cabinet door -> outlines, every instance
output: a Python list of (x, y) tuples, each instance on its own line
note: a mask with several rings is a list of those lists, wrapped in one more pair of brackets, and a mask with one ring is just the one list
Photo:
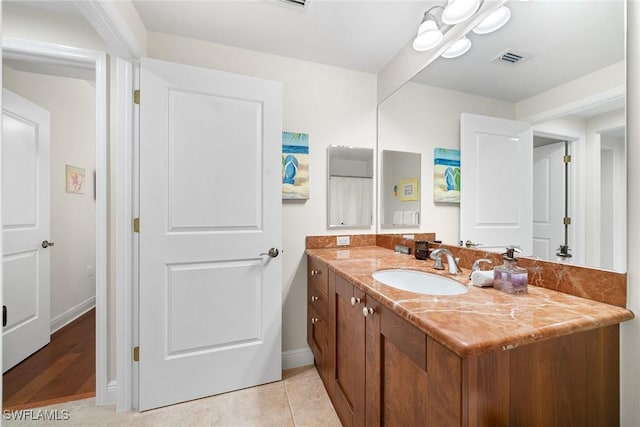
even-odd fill
[(330, 314), (335, 320), (334, 326), (335, 340), (335, 361), (332, 371), (332, 400), (340, 419), (345, 427), (358, 426), (364, 426), (365, 415), (365, 318), (362, 311), (365, 300), (365, 294), (338, 275), (335, 275), (335, 290), (330, 309)]

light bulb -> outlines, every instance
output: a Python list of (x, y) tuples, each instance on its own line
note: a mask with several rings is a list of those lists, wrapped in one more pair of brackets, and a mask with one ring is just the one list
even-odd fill
[(471, 47), (471, 41), (466, 37), (464, 36), (458, 40), (451, 45), (445, 52), (443, 52), (441, 56), (449, 59), (458, 57), (466, 53)]
[(448, 0), (448, 3), (442, 14), (442, 22), (449, 25), (457, 24), (467, 20), (477, 11), (480, 5), (480, 0)]
[(439, 29), (436, 23), (432, 20), (427, 20), (421, 24), (419, 28), (419, 32), (413, 42), (413, 48), (417, 51), (425, 51), (433, 48), (439, 44), (443, 37), (442, 33)]
[(511, 12), (509, 8), (504, 5), (493, 12), (488, 16), (479, 24), (472, 31), (477, 34), (487, 34), (497, 30), (506, 24), (509, 20), (511, 16)]

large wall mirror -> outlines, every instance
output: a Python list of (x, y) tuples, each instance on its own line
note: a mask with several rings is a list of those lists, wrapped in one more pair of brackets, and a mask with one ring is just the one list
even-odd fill
[(328, 182), (327, 186), (328, 228), (347, 228), (370, 227), (373, 222), (373, 149), (341, 146), (329, 146), (328, 151)]
[[(578, 264), (626, 272), (626, 201), (625, 72), (625, 2), (621, 0), (586, 2), (564, 1), (507, 1), (513, 15), (508, 24), (495, 33), (484, 35), (468, 34), (473, 46), (466, 54), (454, 59), (438, 58), (378, 106), (379, 150), (389, 149), (422, 153), (423, 162), (421, 231), (435, 231), (439, 239), (450, 244), (469, 241), (489, 249), (514, 244), (527, 248), (527, 255), (544, 259), (569, 261)], [(461, 150), (461, 204), (439, 204), (433, 201), (433, 150), (437, 147)], [(525, 151), (532, 161), (527, 167), (514, 168), (514, 161), (521, 160), (507, 145), (489, 147), (487, 135), (502, 134), (505, 143), (529, 141), (523, 134), (508, 135), (499, 129), (468, 126), (469, 119), (460, 124), (463, 113), (476, 117), (525, 123), (531, 138)], [(516, 241), (505, 232), (513, 226), (527, 226), (532, 233), (525, 243)], [(519, 199), (528, 200), (527, 216), (510, 207)], [(479, 229), (493, 227), (490, 233), (478, 236), (468, 232), (467, 222)], [(560, 246), (567, 246), (571, 258), (557, 257)], [(462, 134), (470, 135), (475, 144), (461, 146)], [(526, 168), (529, 178), (512, 176)], [(572, 160), (565, 167), (564, 158)]]

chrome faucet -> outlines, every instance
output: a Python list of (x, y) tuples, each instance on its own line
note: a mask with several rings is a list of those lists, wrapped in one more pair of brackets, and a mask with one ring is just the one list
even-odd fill
[(433, 269), (444, 270), (442, 259), (440, 255), (443, 253), (446, 255), (447, 259), (448, 270), (450, 274), (456, 275), (462, 273), (452, 253), (448, 249), (444, 248), (438, 248), (431, 252), (430, 258), (435, 260)]

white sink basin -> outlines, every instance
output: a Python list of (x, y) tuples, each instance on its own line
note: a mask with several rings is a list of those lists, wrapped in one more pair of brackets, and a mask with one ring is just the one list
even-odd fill
[(372, 275), (374, 279), (384, 284), (398, 289), (422, 294), (435, 295), (457, 295), (467, 293), (468, 287), (454, 280), (442, 276), (414, 270), (400, 269), (387, 269), (375, 271)]

